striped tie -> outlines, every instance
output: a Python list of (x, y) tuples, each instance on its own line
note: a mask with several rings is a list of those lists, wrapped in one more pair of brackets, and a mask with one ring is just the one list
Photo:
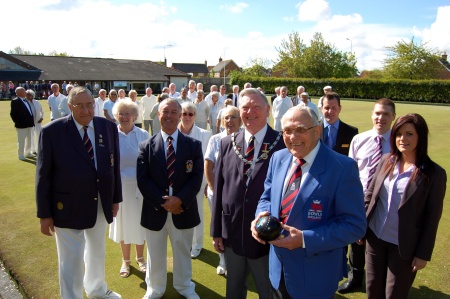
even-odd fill
[(92, 144), (90, 140), (87, 132), (88, 126), (83, 126), (84, 132), (83, 141), (84, 145), (86, 148), (88, 152), (88, 154), (92, 162), (94, 162), (94, 153)]
[(301, 166), (306, 162), (304, 159), (296, 159), (296, 167), (287, 185), (288, 187), (282, 201), (281, 205), (280, 218), (283, 223), (286, 223), (290, 212), (295, 201), (295, 199), (299, 191), (302, 174)]
[(244, 163), (244, 167), (245, 183), (247, 187), (251, 177), (251, 167), (254, 156), (254, 136), (251, 136), (249, 140), (249, 143), (244, 158), (248, 161), (245, 165)]
[(380, 161), (382, 154), (382, 136), (376, 136), (375, 139), (377, 145), (373, 153), (372, 158), (370, 162), (368, 167), (369, 169), (368, 181), (367, 182), (366, 188), (368, 188), (372, 180), (377, 167)]
[(176, 156), (175, 155), (175, 151), (172, 142), (173, 139), (170, 135), (167, 139), (167, 148), (166, 161), (168, 177), (169, 182), (169, 186), (172, 187), (173, 183), (173, 177), (175, 165)]

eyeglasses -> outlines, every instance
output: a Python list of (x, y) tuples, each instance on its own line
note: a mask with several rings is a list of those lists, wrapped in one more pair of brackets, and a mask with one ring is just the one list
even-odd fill
[(308, 128), (307, 128), (303, 126), (299, 126), (293, 129), (285, 129), (281, 131), (284, 135), (289, 136), (290, 136), (296, 133), (300, 135), (305, 133), (309, 130), (317, 126), (312, 126)]
[(94, 104), (96, 103), (91, 102), (90, 103), (82, 104), (72, 104), (72, 107), (80, 110), (87, 109), (89, 110), (94, 108)]
[(119, 113), (118, 115), (121, 117), (128, 117), (132, 114), (128, 113)]
[(196, 114), (192, 113), (183, 112), (182, 115), (185, 116), (186, 116), (192, 117)]

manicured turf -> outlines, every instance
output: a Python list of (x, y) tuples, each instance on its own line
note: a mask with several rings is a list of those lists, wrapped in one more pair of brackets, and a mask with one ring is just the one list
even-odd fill
[[(30, 298), (41, 299), (59, 298), (56, 245), (53, 238), (42, 235), (39, 230), (39, 222), (36, 216), (34, 189), (35, 167), (33, 159), (24, 162), (17, 160), (17, 143), (16, 132), (9, 116), (10, 101), (0, 101), (0, 111), (4, 112), (0, 117), (0, 149), (3, 154), (0, 158), (1, 171), (0, 188), (0, 257), (23, 287)], [(448, 258), (448, 244), (450, 244), (450, 207), (445, 203), (435, 248), (432, 260), (425, 269), (419, 272), (411, 292), (411, 298), (450, 298), (450, 262)], [(444, 106), (420, 105), (397, 103), (397, 116), (412, 112), (421, 113), (427, 120), (430, 130), (429, 154), (433, 160), (448, 170), (450, 169), (450, 159), (448, 153), (450, 146), (448, 139), (450, 132), (450, 107)], [(205, 247), (199, 258), (193, 261), (193, 279), (197, 286), (196, 289), (201, 298), (223, 298), (225, 294), (225, 278), (215, 274), (218, 258), (211, 244), (209, 233), (209, 213), (208, 204), (205, 198)], [(121, 261), (120, 247), (108, 238), (106, 268), (108, 287), (122, 294), (125, 299), (143, 298), (145, 291), (144, 275), (137, 271), (136, 264), (132, 264), (132, 275), (125, 280), (118, 275)], [(341, 120), (358, 127), (361, 132), (372, 128), (370, 117), (373, 102), (343, 100), (342, 105)], [(172, 287), (171, 253), (169, 256), (168, 286), (164, 298), (182, 298)], [(359, 292), (343, 296), (337, 293), (336, 298), (365, 298), (364, 288)], [(258, 298), (254, 288), (251, 283), (248, 298)], [(44, 122), (48, 122), (49, 116), (46, 101), (42, 101), (46, 114)], [(450, 198), (447, 194), (446, 201)]]

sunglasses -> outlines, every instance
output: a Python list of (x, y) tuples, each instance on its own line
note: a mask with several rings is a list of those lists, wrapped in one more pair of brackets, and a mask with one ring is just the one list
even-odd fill
[(182, 115), (185, 116), (193, 117), (194, 115), (194, 113), (189, 113), (183, 112)]

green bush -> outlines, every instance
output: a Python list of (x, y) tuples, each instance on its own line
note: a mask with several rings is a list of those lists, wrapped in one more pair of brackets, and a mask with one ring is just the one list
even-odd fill
[(323, 86), (330, 85), (342, 98), (361, 98), (370, 99), (389, 98), (396, 101), (425, 102), (434, 103), (450, 103), (450, 80), (388, 80), (384, 79), (380, 80), (355, 78), (345, 79), (336, 79), (332, 78), (326, 79), (296, 78), (255, 77), (253, 77), (238, 74), (234, 74), (230, 80), (230, 85), (236, 84), (242, 87), (245, 82), (251, 82), (254, 87), (261, 87), (268, 93), (272, 93), (277, 86), (286, 86), (291, 94), (295, 93), (298, 86), (302, 85), (311, 96), (321, 96), (323, 93)]

